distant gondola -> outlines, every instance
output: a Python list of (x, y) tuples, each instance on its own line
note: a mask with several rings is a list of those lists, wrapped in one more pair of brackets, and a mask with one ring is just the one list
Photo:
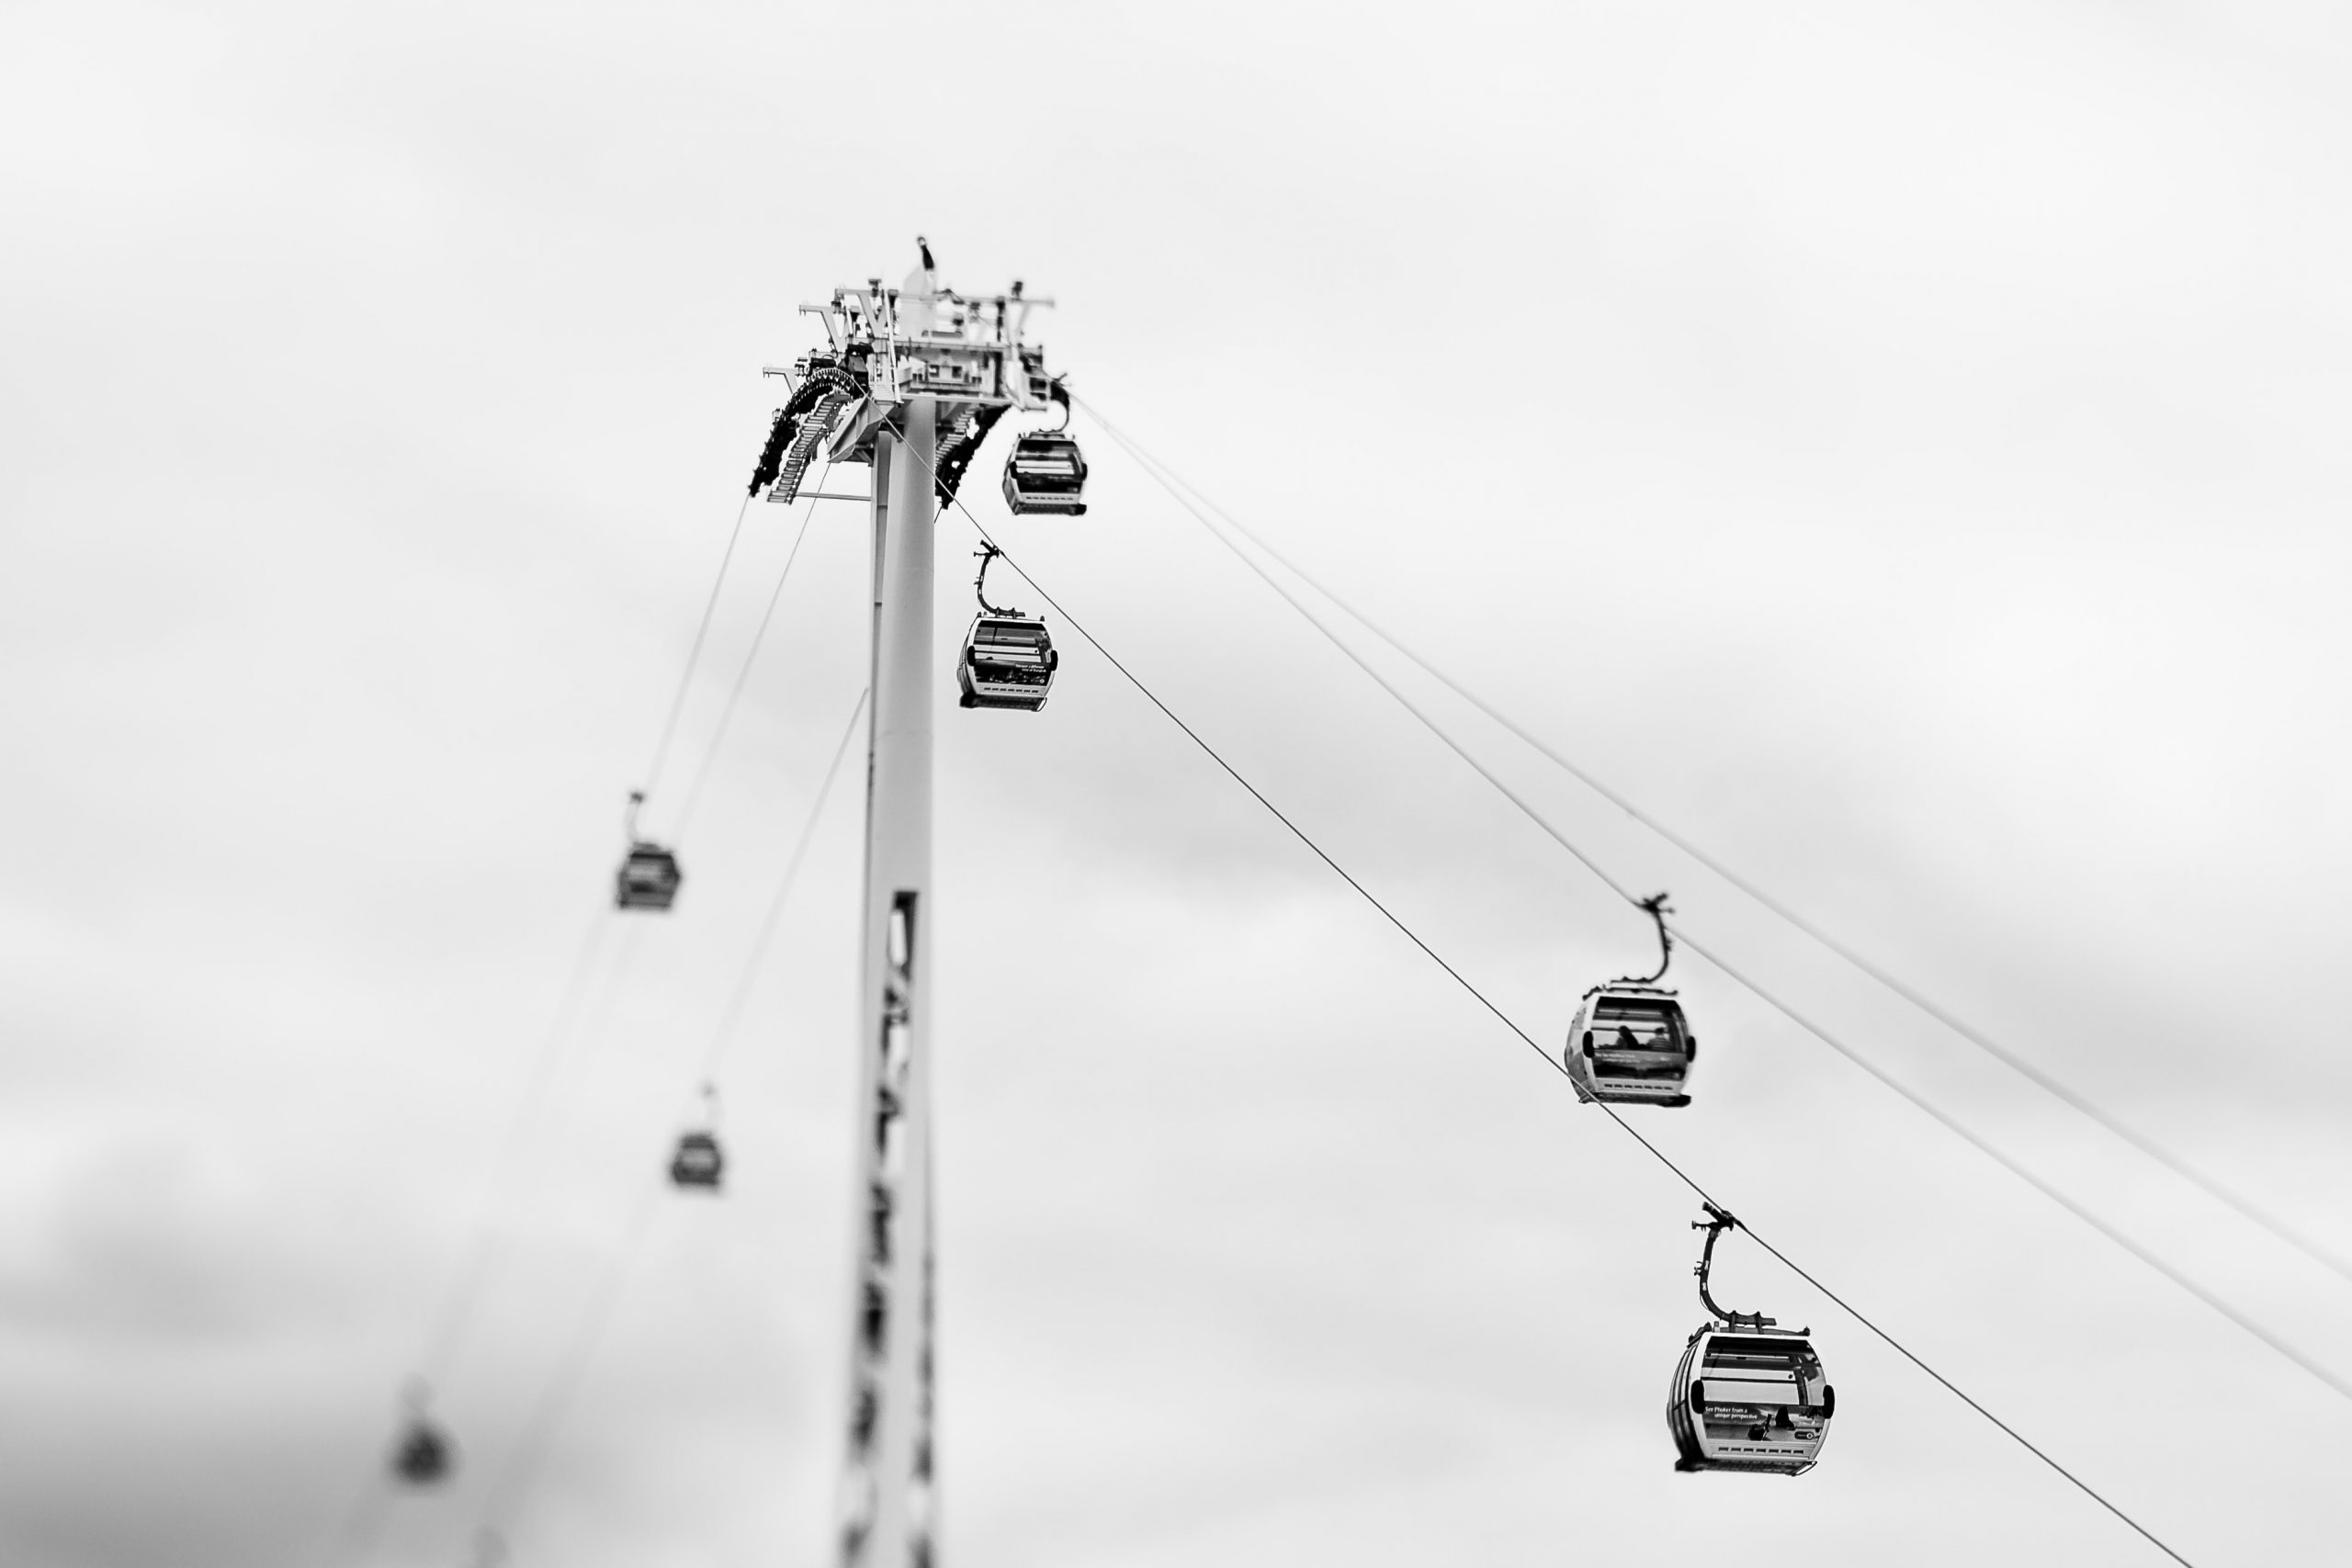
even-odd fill
[(444, 1481), (455, 1464), (454, 1444), (425, 1415), (427, 1391), (420, 1380), (410, 1385), (405, 1395), (407, 1409), (390, 1461), (393, 1476), (403, 1483), (421, 1486)]
[(684, 877), (673, 852), (650, 841), (638, 841), (631, 846), (616, 875), (616, 908), (666, 910), (671, 908)]
[(682, 1189), (701, 1189), (715, 1191), (720, 1187), (725, 1160), (718, 1136), (718, 1107), (715, 1084), (707, 1083), (702, 1086), (702, 1112), (698, 1122), (680, 1135), (668, 1170), (673, 1184)]
[(636, 908), (666, 911), (672, 907), (684, 877), (674, 852), (653, 841), (639, 838), (635, 830), (636, 815), (645, 797), (642, 790), (631, 793), (628, 819), (630, 845), (616, 876), (616, 907), (624, 909)]
[(1663, 893), (1640, 904), (1657, 923), (1663, 957), (1657, 972), (1648, 977), (1611, 979), (1587, 991), (1571, 1023), (1563, 1062), (1578, 1100), (1586, 1102), (1633, 1103), (1678, 1108), (1690, 1103), (1686, 1086), (1698, 1046), (1675, 991), (1658, 986), (1670, 962), (1672, 942), (1663, 919), (1669, 911)]
[(420, 1419), (405, 1430), (396, 1450), (393, 1461), (395, 1472), (401, 1480), (413, 1484), (429, 1484), (444, 1479), (450, 1467), (449, 1442), (440, 1432)]

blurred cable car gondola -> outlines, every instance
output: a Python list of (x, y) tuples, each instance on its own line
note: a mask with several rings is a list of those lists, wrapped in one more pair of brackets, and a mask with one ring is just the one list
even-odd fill
[(1597, 986), (1586, 993), (1570, 1027), (1564, 1063), (1579, 1100), (1683, 1107), (1690, 1103), (1686, 1082), (1698, 1047), (1675, 991), (1657, 986), (1670, 962), (1671, 940), (1664, 923), (1665, 894), (1641, 904), (1657, 919), (1663, 956), (1658, 973), (1644, 979), (1622, 978)]
[(650, 841), (637, 841), (631, 846), (616, 875), (616, 908), (669, 910), (683, 879), (675, 856), (669, 851)]
[(1000, 552), (992, 544), (984, 544), (979, 553), (982, 564), (975, 585), (982, 610), (969, 627), (956, 667), (960, 706), (967, 708), (1007, 708), (1039, 711), (1049, 694), (1059, 659), (1043, 618), (993, 606), (984, 597), (987, 567)]
[(454, 1445), (424, 1415), (425, 1393), (422, 1382), (412, 1385), (407, 1395), (408, 1409), (390, 1461), (395, 1478), (411, 1485), (430, 1485), (446, 1478), (454, 1464)]
[(725, 1161), (717, 1134), (718, 1121), (716, 1086), (706, 1082), (701, 1089), (703, 1107), (699, 1123), (680, 1134), (670, 1168), (670, 1179), (680, 1189), (697, 1188), (717, 1190), (719, 1187)]
[(1677, 1471), (1735, 1471), (1800, 1475), (1815, 1465), (1835, 1409), (1835, 1394), (1806, 1330), (1780, 1330), (1770, 1316), (1725, 1312), (1713, 1303), (1708, 1290), (1712, 1254), (1717, 1235), (1737, 1224), (1731, 1215), (1708, 1203), (1709, 1219), (1693, 1225), (1708, 1232), (1698, 1273), (1702, 1299), (1712, 1318), (1692, 1333), (1673, 1375), (1666, 1417), (1678, 1449)]
[(616, 906), (623, 909), (638, 908), (666, 911), (672, 907), (684, 876), (674, 853), (655, 842), (638, 838), (635, 829), (636, 813), (645, 798), (642, 791), (631, 792), (628, 834), (632, 842), (616, 874)]
[(716, 1134), (707, 1132), (690, 1131), (680, 1135), (670, 1168), (671, 1180), (680, 1188), (702, 1188), (716, 1190), (720, 1187), (724, 1160)]

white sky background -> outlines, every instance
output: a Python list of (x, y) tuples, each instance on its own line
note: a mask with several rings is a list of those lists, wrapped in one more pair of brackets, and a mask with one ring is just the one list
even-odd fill
[[(2352, 40), (2324, 6), (125, 7), (19, 4), (0, 17), (0, 1561), (24, 1568), (356, 1564), (344, 1523), (494, 1171), (503, 1239), (463, 1350), (437, 1389), (462, 1450), (458, 1484), (370, 1517), (367, 1562), (453, 1564), (497, 1524), (521, 1565), (728, 1568), (826, 1562), (842, 1385), (857, 798), (853, 765), (824, 822), (722, 1077), (734, 1183), (719, 1203), (664, 1200), (530, 1485), (509, 1453), (660, 1162), (865, 663), (863, 521), (820, 513), (684, 838), (675, 916), (608, 931), (586, 1022), (533, 1133), (509, 1135), (778, 390), (757, 369), (813, 342), (792, 307), (903, 272), (924, 232), (968, 292), (1024, 276), (1056, 367), (1097, 405), (1295, 557), (1640, 803), (2000, 1038), (2343, 1251), (2352, 1251), (2352, 1084), (2334, 955), (2351, 939), (2343, 429), (2352, 405)], [(1037, 717), (958, 713), (944, 677), (938, 794), (947, 1560), (957, 1564), (2144, 1562), (2152, 1550), (1742, 1240), (1719, 1275), (1724, 1299), (1812, 1325), (1841, 1391), (1821, 1467), (1800, 1482), (1677, 1474), (1661, 1418), (1686, 1332), (1696, 1202), (1291, 840), (1076, 637)], [(2347, 1446), (2342, 1402), (1691, 959), (1700, 1103), (1629, 1115), (1778, 1244), (2200, 1565), (2321, 1562)], [(1085, 520), (1005, 521), (1001, 537), (1104, 642), (1540, 1041), (1593, 980), (1645, 963), (1638, 919), (1382, 696), (1081, 422), (1095, 469)], [(1430, 700), (1620, 876), (1860, 1051), (2351, 1378), (2352, 1292), (1907, 1012), (1503, 738)], [(653, 827), (691, 774), (798, 514), (748, 524)], [(968, 615), (960, 517), (940, 525), (944, 649)], [(1002, 436), (974, 468), (967, 500), (992, 528)]]

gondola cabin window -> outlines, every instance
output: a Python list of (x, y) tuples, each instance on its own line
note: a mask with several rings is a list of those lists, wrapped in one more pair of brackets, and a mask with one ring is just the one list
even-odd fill
[(1596, 1000), (1590, 1023), (1597, 1049), (1660, 1051), (1682, 1054), (1679, 1008), (1658, 1002), (1604, 995)]
[(1707, 1404), (1787, 1405), (1801, 1406), (1817, 1403), (1806, 1394), (1807, 1372), (1815, 1385), (1820, 1382), (1820, 1363), (1806, 1346), (1758, 1339), (1740, 1339), (1718, 1336), (1708, 1346), (1703, 1374)]

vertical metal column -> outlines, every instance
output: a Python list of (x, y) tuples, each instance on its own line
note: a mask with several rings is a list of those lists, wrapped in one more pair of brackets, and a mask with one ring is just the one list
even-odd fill
[(933, 524), (934, 400), (919, 396), (904, 403), (899, 430), (877, 434), (875, 452), (876, 602), (865, 896), (853, 1352), (840, 1551), (842, 1568), (930, 1568), (933, 1562), (933, 1259), (930, 1170), (929, 998), (933, 919), (931, 906)]

